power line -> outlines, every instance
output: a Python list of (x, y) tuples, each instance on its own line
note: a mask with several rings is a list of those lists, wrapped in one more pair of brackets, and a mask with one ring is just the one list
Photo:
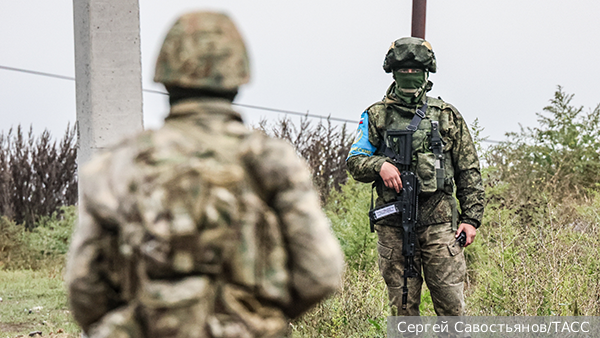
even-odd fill
[[(326, 119), (334, 121), (344, 122), (351, 123), (358, 123), (358, 121), (332, 117), (330, 116), (317, 115), (292, 111), (273, 108), (237, 103), (234, 102), (233, 105), (248, 108), (268, 111), (300, 116), (304, 116), (314, 118)], [(74, 77), (65, 76), (61, 75), (30, 70), (18, 68), (2, 66), (0, 64), (0, 69), (37, 75), (55, 78), (68, 80), (75, 81)], [(163, 95), (168, 95), (168, 93), (163, 91), (146, 89), (142, 89), (144, 92)]]
[[(306, 113), (292, 111), (265, 107), (252, 105), (233, 102), (232, 105), (248, 108), (269, 111), (282, 113), (287, 114), (307, 117), (325, 119), (335, 121), (351, 123), (357, 123), (360, 121), (355, 120), (351, 120), (339, 118), (328, 116), (318, 115)], [(163, 91), (154, 90), (150, 90), (144, 89), (143, 91), (145, 92), (164, 95), (168, 95), (168, 93)]]
[[(328, 116), (319, 115), (272, 108), (252, 105), (237, 103), (231, 103), (237, 106), (247, 108), (268, 111), (300, 116), (330, 120), (349, 123), (358, 123), (358, 121), (339, 118)], [(76, 79), (72, 77), (55, 74), (36, 71), (25, 69), (10, 67), (0, 65), (0, 69), (37, 75), (60, 79), (75, 81)], [(168, 95), (168, 93), (163, 91), (147, 89), (142, 89), (143, 92), (164, 95)], [(493, 143), (498, 144), (502, 143), (501, 141), (489, 140), (482, 140), (482, 142)]]
[(49, 73), (35, 71), (24, 69), (10, 67), (2, 66), (0, 64), (0, 69), (8, 70), (13, 71), (31, 74), (44, 76), (61, 79), (70, 80), (75, 80), (75, 78), (66, 76)]
[(234, 102), (233, 105), (235, 105), (247, 108), (264, 110), (269, 111), (278, 112), (286, 114), (316, 118), (325, 119), (335, 121), (353, 123), (358, 123), (359, 121), (354, 120), (350, 120), (328, 116), (317, 115), (305, 113), (277, 109), (257, 106), (250, 105), (237, 103)]

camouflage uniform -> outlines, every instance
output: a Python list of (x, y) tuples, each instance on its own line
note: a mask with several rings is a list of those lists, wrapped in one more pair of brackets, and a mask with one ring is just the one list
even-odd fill
[[(80, 221), (73, 238), (68, 261), (66, 277), (73, 316), (91, 338), (110, 337), (237, 337), (281, 337), (288, 328), (288, 318), (295, 318), (338, 288), (343, 263), (341, 251), (322, 211), (307, 167), (287, 143), (248, 129), (243, 125), (240, 115), (231, 109), (231, 101), (220, 97), (187, 97), (173, 104), (163, 127), (157, 131), (147, 131), (94, 158), (81, 172), (81, 209)], [(205, 18), (214, 19), (215, 13), (195, 13), (183, 17), (174, 27), (192, 26)], [(244, 79), (239, 77), (229, 89), (235, 89)], [(219, 79), (213, 79), (212, 83), (224, 83)], [(217, 84), (212, 89), (225, 88)]]
[[(399, 310), (399, 315), (418, 316), (423, 275), (430, 290), (436, 313), (445, 316), (464, 315), (463, 289), (466, 271), (463, 249), (455, 241), (456, 222), (471, 224), (476, 228), (480, 225), (483, 212), (483, 190), (477, 154), (466, 123), (455, 107), (439, 99), (425, 96), (428, 106), (425, 116), (413, 134), (411, 171), (417, 174), (420, 186), (415, 263), (419, 276), (408, 280), (409, 295), (407, 310), (401, 310), (401, 290), (405, 260), (402, 254), (402, 238), (401, 215), (392, 215), (377, 222), (379, 267), (388, 288), (390, 304)], [(377, 194), (376, 207), (396, 200), (396, 191), (384, 186), (379, 173), (384, 162), (394, 163), (381, 153), (385, 130), (406, 130), (421, 102), (417, 105), (409, 105), (399, 100), (394, 90), (397, 83), (392, 83), (383, 100), (372, 105), (362, 114), (356, 139), (347, 159), (349, 171), (356, 180), (367, 183), (375, 181)], [(444, 144), (443, 151), (445, 175), (442, 187), (437, 187), (434, 154), (430, 148), (432, 121), (438, 121), (440, 133)], [(460, 203), (461, 215), (456, 214), (456, 204), (453, 194), (454, 190)], [(393, 44), (384, 67), (390, 65), (389, 56), (394, 50)], [(411, 62), (418, 58), (419, 54), (413, 51)], [(435, 58), (432, 66), (427, 69), (435, 71)], [(432, 83), (428, 82), (425, 90), (431, 89)], [(421, 65), (427, 58), (415, 61)]]

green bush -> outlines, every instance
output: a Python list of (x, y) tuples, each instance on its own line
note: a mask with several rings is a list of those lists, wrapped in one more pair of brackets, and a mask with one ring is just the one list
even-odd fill
[(370, 232), (369, 220), (368, 215), (371, 192), (371, 185), (358, 182), (354, 180), (350, 177), (345, 185), (341, 187), (341, 191), (333, 191), (325, 208), (326, 213), (331, 222), (332, 228), (337, 237), (344, 252), (347, 264), (354, 269), (362, 270), (376, 268), (377, 254), (377, 235)]
[(14, 269), (27, 268), (30, 263), (35, 261), (35, 257), (34, 253), (30, 252), (27, 243), (23, 227), (17, 225), (11, 220), (3, 216), (0, 216), (0, 269)]
[(600, 220), (597, 211), (600, 206), (600, 195), (595, 195), (594, 200), (589, 203), (582, 205), (574, 201), (564, 201), (560, 204), (548, 203), (546, 210), (538, 210), (536, 221), (526, 224), (521, 223), (514, 210), (489, 206), (476, 243), (466, 251), (472, 251), (469, 267), (470, 278), (473, 283), (468, 300), (468, 312), (473, 315), (525, 315), (529, 316), (554, 315), (589, 315), (597, 316), (600, 312), (600, 237), (598, 226)]
[(77, 206), (61, 207), (58, 212), (54, 212), (51, 216), (41, 217), (39, 222), (33, 230), (29, 230), (4, 217), (0, 217), (0, 269), (14, 270), (25, 269), (37, 270), (41, 268), (54, 267), (62, 268), (69, 245), (70, 238), (77, 219)]
[(539, 127), (522, 129), (520, 133), (508, 133), (509, 141), (489, 149), (483, 156), (487, 165), (483, 171), (487, 202), (483, 223), (475, 243), (466, 250), (469, 270), (468, 313), (472, 315), (600, 315), (600, 234), (597, 226), (600, 221), (597, 211), (600, 206), (599, 182), (600, 178), (600, 106), (587, 112), (570, 104), (574, 95), (568, 95), (559, 87), (543, 114), (538, 114)]
[[(490, 191), (490, 198), (494, 200), (502, 200), (506, 206), (518, 206), (529, 210), (543, 206), (545, 200), (550, 199), (560, 201), (573, 195), (586, 195), (588, 191), (600, 188), (600, 121), (600, 105), (586, 113), (582, 107), (575, 107), (570, 104), (574, 95), (565, 94), (559, 86), (550, 105), (543, 109), (544, 113), (537, 113), (539, 126), (532, 128), (521, 128), (521, 133), (507, 133), (508, 141), (493, 147), (485, 154), (484, 159), (488, 166), (488, 182), (490, 187), (497, 185), (510, 187), (510, 189), (504, 188), (501, 194), (496, 194), (497, 187)], [(525, 214), (530, 217), (531, 212)]]

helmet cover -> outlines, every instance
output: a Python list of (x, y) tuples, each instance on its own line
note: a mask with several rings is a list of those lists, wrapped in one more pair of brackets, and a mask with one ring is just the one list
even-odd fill
[(231, 91), (248, 82), (250, 74), (248, 55), (242, 37), (229, 17), (223, 13), (207, 12), (203, 11), (184, 14), (175, 23), (167, 34), (159, 54), (156, 65), (154, 81), (162, 83), (166, 86), (177, 86), (187, 88), (198, 88), (222, 91)]
[(420, 68), (435, 74), (437, 68), (435, 56), (431, 46), (426, 40), (414, 37), (404, 37), (393, 42), (386, 55), (383, 66), (386, 73), (390, 73), (394, 70), (402, 68)]

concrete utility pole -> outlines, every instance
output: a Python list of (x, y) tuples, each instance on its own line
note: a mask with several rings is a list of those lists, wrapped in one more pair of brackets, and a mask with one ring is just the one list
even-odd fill
[(412, 29), (411, 36), (420, 38), (425, 39), (426, 14), (427, 0), (413, 0), (412, 21)]
[(74, 20), (75, 54), (78, 137), (78, 163), (79, 167), (91, 158), (97, 151), (113, 144), (124, 137), (138, 132), (143, 129), (139, 6), (138, 0), (73, 0)]

